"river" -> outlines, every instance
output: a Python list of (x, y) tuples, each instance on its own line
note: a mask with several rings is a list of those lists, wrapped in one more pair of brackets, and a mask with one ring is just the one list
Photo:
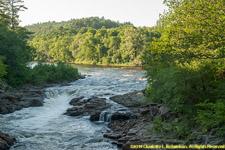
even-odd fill
[(63, 115), (70, 106), (69, 101), (73, 98), (83, 96), (87, 99), (93, 96), (96, 96), (109, 99), (108, 98), (115, 95), (123, 94), (137, 90), (142, 90), (146, 85), (146, 81), (143, 77), (145, 71), (138, 69), (129, 69), (113, 67), (108, 68), (106, 67), (95, 67), (81, 66), (77, 66), (80, 73), (87, 76), (86, 78), (75, 81), (66, 86), (58, 86), (45, 89), (47, 98), (43, 101), (45, 102), (43, 107), (32, 107), (23, 109), (7, 115), (0, 115), (0, 119), (1, 125), (0, 130), (12, 136), (16, 137), (17, 141), (11, 148), (11, 150), (96, 150), (100, 149), (103, 150), (117, 150), (116, 146), (111, 144), (111, 139), (103, 138), (103, 134), (108, 130), (106, 123), (100, 122), (89, 122), (89, 116), (83, 117), (74, 117)]

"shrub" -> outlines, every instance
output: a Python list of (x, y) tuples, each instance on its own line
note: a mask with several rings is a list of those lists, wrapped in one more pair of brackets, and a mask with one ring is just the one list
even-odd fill
[(66, 64), (60, 63), (56, 64), (58, 65), (52, 64), (44, 64), (40, 63), (37, 65), (32, 69), (31, 70), (30, 75), (28, 79), (28, 83), (30, 83), (36, 85), (48, 83), (48, 84), (55, 83), (59, 83), (67, 81), (72, 81), (78, 79), (80, 76), (79, 72), (78, 74), (78, 69)]
[(204, 133), (205, 132), (212, 131), (213, 134), (213, 131), (216, 135), (221, 136), (225, 136), (225, 101), (221, 99), (220, 99), (213, 103), (207, 101), (207, 100), (203, 103), (197, 105), (200, 107), (198, 111), (198, 115), (196, 118), (197, 122), (199, 122), (203, 128)]

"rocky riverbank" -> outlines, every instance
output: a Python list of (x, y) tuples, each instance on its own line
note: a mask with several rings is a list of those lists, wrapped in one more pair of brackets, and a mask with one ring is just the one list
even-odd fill
[(0, 93), (0, 114), (6, 114), (11, 113), (15, 111), (19, 110), (23, 108), (32, 107), (43, 106), (43, 101), (45, 97), (45, 93), (44, 88), (47, 86), (28, 86), (30, 87), (25, 87), (19, 90), (14, 89), (4, 90)]
[[(140, 91), (138, 92), (134, 92), (123, 95), (116, 96), (109, 98), (114, 101), (130, 108), (134, 113), (137, 117), (137, 119), (121, 120), (112, 122), (108, 125), (111, 130), (104, 134), (104, 137), (108, 138), (115, 139), (115, 143), (114, 141), (113, 144), (117, 144), (120, 149), (127, 150), (131, 150), (130, 145), (167, 145), (165, 144), (172, 145), (198, 144), (201, 145), (222, 145), (225, 143), (225, 139), (214, 135), (207, 135), (202, 132), (198, 127), (189, 133), (191, 134), (186, 136), (186, 128), (179, 128), (179, 120), (183, 117), (173, 113), (169, 109), (160, 104), (148, 102), (149, 103), (143, 103), (142, 101), (144, 98), (144, 91)], [(172, 130), (168, 120), (172, 121), (175, 125), (177, 122), (177, 126), (173, 126)]]
[[(207, 135), (204, 133), (197, 127), (191, 131), (187, 131), (187, 128), (182, 128), (182, 122), (180, 123), (182, 116), (175, 114), (166, 107), (161, 104), (149, 102), (143, 102), (143, 99), (145, 99), (144, 90), (111, 97), (110, 96), (110, 100), (120, 104), (127, 107), (127, 109), (123, 108), (112, 112), (110, 109), (114, 104), (109, 104), (105, 98), (92, 97), (92, 98), (84, 100), (83, 97), (76, 98), (72, 99), (70, 103), (73, 107), (67, 110), (66, 114), (72, 116), (90, 116), (90, 121), (100, 121), (111, 122), (107, 125), (111, 130), (104, 134), (105, 138), (115, 139), (112, 143), (117, 145), (118, 149), (129, 150), (131, 145), (162, 145), (166, 146), (166, 144), (171, 145), (183, 145), (187, 144), (210, 145), (222, 145), (225, 143), (225, 139), (218, 137), (214, 135)], [(171, 126), (171, 121), (175, 125)], [(188, 133), (190, 135), (185, 135)]]

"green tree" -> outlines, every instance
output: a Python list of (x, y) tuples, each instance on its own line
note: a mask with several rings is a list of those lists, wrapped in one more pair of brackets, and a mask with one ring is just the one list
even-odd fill
[[(206, 116), (207, 111), (204, 110), (208, 107), (207, 103), (215, 106), (213, 111), (218, 113), (216, 118), (221, 118), (214, 127), (221, 128), (218, 132), (224, 131), (224, 125), (222, 128), (220, 122), (224, 122), (224, 118), (221, 119), (222, 109), (216, 110), (220, 100), (225, 100), (225, 75), (224, 77), (225, 71), (225, 32), (224, 28), (225, 24), (225, 5), (224, 0), (212, 0), (208, 1), (196, 0), (168, 0), (164, 2), (169, 6), (169, 11), (161, 17), (159, 30), (162, 34), (161, 38), (155, 40), (150, 47), (145, 60), (149, 85), (148, 89), (151, 100), (161, 102), (170, 107), (173, 111), (178, 112), (192, 118), (199, 114), (199, 120), (202, 124), (206, 123), (207, 118), (203, 121), (204, 116)], [(198, 104), (203, 104), (200, 108)]]
[(137, 57), (144, 49), (144, 39), (142, 35), (137, 28), (135, 28), (132, 26), (127, 26), (124, 30), (124, 31), (121, 37), (121, 44), (120, 48), (122, 59), (125, 62), (131, 62), (135, 65), (141, 64), (140, 60), (137, 59)]
[(4, 9), (6, 10), (4, 10), (8, 17), (8, 21), (12, 30), (15, 30), (16, 27), (18, 27), (19, 23), (20, 22), (18, 13), (21, 11), (25, 11), (23, 10), (27, 9), (24, 5), (23, 3), (25, 2), (22, 0), (3, 0), (3, 2), (5, 6)]

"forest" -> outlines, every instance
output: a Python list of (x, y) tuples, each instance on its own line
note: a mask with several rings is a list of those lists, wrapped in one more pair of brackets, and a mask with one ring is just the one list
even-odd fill
[(153, 39), (160, 37), (160, 33), (156, 31), (154, 27), (153, 28), (147, 27), (135, 27), (130, 23), (120, 23), (96, 17), (92, 17), (75, 20), (71, 20), (67, 22), (49, 22), (40, 24), (36, 24), (26, 27), (30, 32), (34, 32), (37, 35), (28, 43), (36, 49), (36, 53), (35, 60), (44, 61), (55, 62), (60, 61), (70, 63), (95, 64), (99, 64), (108, 65), (112, 64), (121, 65), (142, 66), (142, 56), (144, 56), (148, 47)]

